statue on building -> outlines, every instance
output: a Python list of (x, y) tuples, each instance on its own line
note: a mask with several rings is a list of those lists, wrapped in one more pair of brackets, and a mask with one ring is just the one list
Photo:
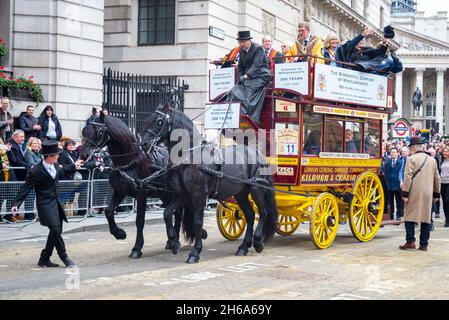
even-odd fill
[(311, 22), (311, 19), (313, 15), (313, 9), (312, 0), (306, 0), (304, 3), (304, 21), (307, 22)]
[(417, 87), (413, 95), (412, 100), (413, 107), (415, 111), (415, 115), (419, 115), (421, 106), (422, 106), (423, 102), (422, 94), (419, 88), (420, 87)]

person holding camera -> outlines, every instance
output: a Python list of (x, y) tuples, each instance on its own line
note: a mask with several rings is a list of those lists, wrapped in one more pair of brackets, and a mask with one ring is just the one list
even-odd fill
[(42, 154), (45, 158), (39, 164), (32, 167), (28, 174), (25, 182), (21, 187), (14, 200), (11, 211), (14, 216), (18, 209), (29, 193), (34, 189), (36, 193), (36, 203), (40, 224), (49, 228), (49, 233), (46, 245), (42, 251), (38, 263), (38, 267), (59, 267), (59, 265), (54, 263), (50, 260), (54, 248), (56, 248), (58, 255), (67, 268), (76, 265), (68, 256), (66, 250), (64, 241), (62, 237), (62, 227), (63, 221), (67, 221), (64, 211), (63, 203), (60, 198), (59, 183), (60, 176), (79, 169), (83, 163), (83, 160), (78, 160), (70, 166), (66, 168), (59, 166), (57, 162), (60, 154), (62, 150), (58, 148), (58, 143), (55, 141), (44, 141), (42, 144)]
[[(65, 188), (64, 197), (63, 196), (64, 203), (68, 203), (70, 206), (73, 202), (75, 197), (75, 193), (79, 192), (80, 194), (78, 198), (78, 206), (84, 209), (78, 210), (77, 215), (83, 216), (86, 214), (88, 205), (87, 196), (87, 185), (81, 181), (88, 180), (89, 172), (85, 170), (80, 172), (69, 172), (61, 176), (61, 180), (72, 181), (67, 183), (69, 186)], [(61, 154), (59, 164), (66, 168), (68, 168), (79, 159), (79, 155), (76, 151), (76, 142), (69, 138), (64, 143), (64, 149)]]
[[(85, 168), (91, 170), (93, 180), (105, 180), (109, 179), (110, 167), (113, 164), (107, 151), (107, 146), (98, 152), (95, 152), (85, 164)], [(106, 207), (107, 205), (109, 194), (106, 192), (96, 192), (95, 197), (95, 207), (97, 205)], [(94, 182), (94, 184), (101, 188), (100, 186), (104, 185), (103, 182)], [(104, 208), (102, 207), (98, 209), (98, 213), (103, 213)], [(106, 181), (107, 185), (110, 184)], [(92, 193), (94, 188), (92, 187)]]

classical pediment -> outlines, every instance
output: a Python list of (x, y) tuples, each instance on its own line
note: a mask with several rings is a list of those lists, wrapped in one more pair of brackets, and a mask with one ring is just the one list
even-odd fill
[(396, 35), (395, 39), (400, 45), (400, 51), (419, 52), (449, 52), (449, 43), (444, 42), (439, 40), (430, 38), (429, 36), (423, 35), (412, 30), (410, 30), (396, 26), (395, 26)]

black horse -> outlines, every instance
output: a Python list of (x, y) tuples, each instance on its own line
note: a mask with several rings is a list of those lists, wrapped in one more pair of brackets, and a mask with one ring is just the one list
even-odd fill
[[(193, 212), (193, 224), (185, 231), (189, 241), (195, 243), (186, 263), (195, 263), (199, 261), (199, 256), (202, 249), (201, 232), (203, 224), (204, 208), (208, 197), (224, 201), (234, 196), (245, 215), (247, 226), (246, 234), (243, 242), (239, 247), (236, 255), (246, 255), (253, 244), (256, 251), (260, 253), (263, 249), (265, 241), (274, 235), (278, 216), (274, 193), (271, 189), (260, 186), (273, 187), (273, 182), (271, 174), (264, 174), (260, 171), (267, 170), (269, 166), (264, 156), (253, 149), (246, 146), (234, 146), (218, 150), (222, 160), (225, 154), (225, 160), (231, 158), (236, 161), (223, 161), (209, 158), (205, 161), (204, 155), (210, 156), (218, 152), (211, 147), (195, 143), (194, 139), (199, 136), (198, 132), (190, 119), (183, 113), (171, 108), (168, 104), (158, 106), (155, 112), (145, 122), (141, 132), (142, 146), (146, 151), (151, 151), (157, 144), (167, 141), (172, 163), (168, 166), (168, 187), (177, 195), (163, 213), (167, 224), (170, 220), (175, 207), (182, 206), (189, 207), (188, 213)], [(190, 141), (180, 149), (178, 141), (171, 141), (170, 136), (172, 132), (184, 134)], [(255, 215), (249, 200), (249, 194), (256, 204), (259, 212), (259, 223), (253, 236)], [(172, 248), (176, 247), (175, 243), (176, 239), (173, 226), (167, 226), (167, 236)], [(198, 150), (201, 155), (200, 164), (195, 164), (197, 158)], [(176, 160), (173, 156), (182, 156)]]
[[(106, 116), (101, 112), (99, 117), (84, 128), (82, 132), (85, 141), (81, 158), (85, 160), (93, 153), (107, 145), (112, 160), (113, 166), (109, 179), (110, 184), (113, 190), (112, 199), (105, 211), (105, 215), (108, 221), (110, 232), (116, 239), (121, 240), (126, 238), (126, 232), (118, 227), (115, 221), (114, 212), (126, 196), (131, 196), (137, 200), (137, 209), (136, 222), (137, 232), (136, 241), (129, 258), (137, 259), (141, 257), (144, 242), (143, 231), (145, 220), (146, 203), (147, 197), (159, 197), (166, 206), (170, 202), (173, 196), (172, 194), (159, 188), (165, 186), (164, 175), (158, 177), (153, 176), (168, 164), (168, 151), (161, 148), (147, 156), (140, 148), (136, 139), (127, 126), (119, 119), (112, 116)], [(170, 244), (180, 248), (179, 233), (183, 209), (175, 208), (175, 215), (176, 241), (167, 243), (166, 249), (171, 249)], [(150, 183), (143, 185), (143, 178), (156, 177)]]

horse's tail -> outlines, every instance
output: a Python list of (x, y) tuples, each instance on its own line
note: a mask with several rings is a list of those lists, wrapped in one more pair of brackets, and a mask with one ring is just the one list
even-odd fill
[(190, 204), (186, 203), (184, 207), (184, 209), (182, 221), (182, 229), (185, 239), (189, 244), (193, 243), (195, 239), (194, 228), (194, 223), (193, 214), (194, 216), (193, 208)]
[[(194, 221), (193, 217), (194, 215), (193, 208), (190, 204), (186, 203), (184, 207), (183, 215), (182, 220), (182, 230), (186, 241), (190, 244), (194, 243), (195, 238)], [(202, 239), (205, 240), (208, 236), (208, 234), (206, 230), (202, 229)]]
[[(267, 217), (263, 227), (263, 231), (262, 231), (265, 241), (269, 241), (273, 237), (275, 233), (278, 220), (278, 212), (276, 203), (275, 198), (275, 191), (266, 189), (264, 195), (265, 205), (267, 213)], [(270, 188), (274, 188), (273, 178), (270, 176), (265, 177), (268, 181), (268, 185)]]

